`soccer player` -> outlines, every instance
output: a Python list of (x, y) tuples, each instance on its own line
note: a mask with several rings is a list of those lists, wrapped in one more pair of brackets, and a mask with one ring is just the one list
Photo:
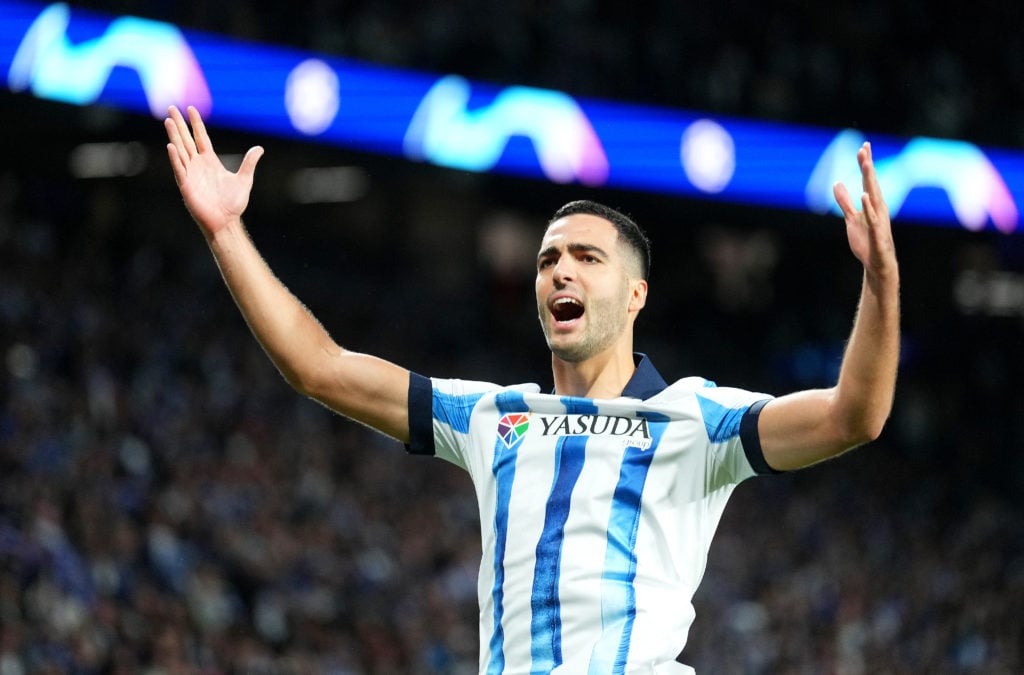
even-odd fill
[(716, 385), (696, 376), (667, 384), (647, 357), (633, 353), (633, 324), (648, 294), (649, 242), (637, 226), (622, 213), (591, 202), (572, 202), (556, 212), (540, 242), (536, 276), (537, 311), (550, 351), (555, 391), (545, 394), (535, 385), (503, 386), (481, 382), (426, 378), (381, 359), (342, 348), (272, 273), (250, 240), (241, 222), (262, 148), (250, 148), (237, 173), (228, 172), (219, 161), (198, 112), (188, 108), (189, 122), (173, 107), (165, 123), (170, 163), (186, 204), (204, 235), (227, 285), (257, 339), (293, 388), (340, 413), (404, 442), (411, 452), (437, 455), (464, 468), (473, 479), (480, 511), (483, 554), (479, 575), (480, 673), (692, 673), (677, 660), (694, 617), (692, 598), (702, 576), (712, 536), (734, 485), (754, 475), (797, 469), (829, 458), (878, 437), (890, 412), (894, 393), (899, 347), (899, 276), (888, 211), (878, 184), (868, 143), (856, 153), (864, 183), (859, 209), (841, 183), (833, 191), (844, 215), (849, 246), (864, 268), (860, 302), (835, 386), (776, 397)]

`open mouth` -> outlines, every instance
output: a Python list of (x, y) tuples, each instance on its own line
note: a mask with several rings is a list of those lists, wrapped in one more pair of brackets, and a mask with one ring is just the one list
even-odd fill
[(565, 323), (573, 321), (581, 317), (584, 313), (584, 307), (580, 302), (572, 298), (567, 297), (563, 297), (554, 301), (551, 306), (551, 313), (556, 322), (561, 323)]

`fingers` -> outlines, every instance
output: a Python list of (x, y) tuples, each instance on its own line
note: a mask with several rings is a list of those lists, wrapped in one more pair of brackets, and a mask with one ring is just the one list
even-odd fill
[[(874, 223), (881, 217), (885, 215), (886, 209), (884, 200), (873, 160), (872, 149), (869, 142), (865, 142), (857, 152), (858, 163), (861, 171), (863, 191), (861, 197), (861, 210), (868, 223)], [(846, 187), (838, 182), (833, 185), (833, 194), (845, 217), (855, 216), (859, 213)]]
[(194, 106), (188, 106), (187, 111), (189, 119), (187, 123), (179, 108), (171, 105), (168, 110), (168, 116), (165, 120), (165, 126), (170, 142), (175, 146), (182, 162), (198, 153), (213, 150), (212, 144), (200, 114)]
[(868, 224), (871, 225), (878, 223), (878, 216), (870, 194), (866, 192), (862, 194), (861, 199), (862, 211)]
[(247, 177), (251, 179), (255, 171), (256, 166), (259, 160), (264, 155), (264, 149), (260, 146), (254, 146), (248, 150), (241, 163), (238, 174)]
[(176, 128), (172, 120), (166, 118), (164, 125), (167, 132), (169, 141), (167, 145), (170, 160), (172, 167), (176, 172), (178, 169), (185, 170), (185, 164), (183, 156), (184, 148)]
[(833, 194), (843, 214), (846, 226), (847, 235), (851, 250), (870, 273), (880, 274), (894, 268), (894, 259), (888, 208), (884, 199), (874, 164), (871, 145), (865, 142), (857, 152), (857, 158), (862, 177), (862, 190), (859, 203), (855, 202), (846, 186), (838, 181), (833, 186)]
[(858, 159), (861, 167), (863, 187), (865, 195), (870, 198), (871, 209), (865, 208), (865, 212), (872, 221), (882, 216), (887, 216), (887, 208), (874, 164), (871, 143), (865, 142), (858, 153)]
[(834, 197), (845, 217), (856, 214), (856, 210), (851, 197), (845, 185), (840, 182), (833, 183), (833, 191)]
[(180, 114), (177, 109), (172, 107), (169, 111), (169, 117), (164, 120), (164, 125), (170, 145), (176, 149), (178, 161), (183, 162), (187, 156), (184, 143), (178, 123), (175, 119), (175, 115), (180, 118)]
[(858, 159), (861, 170), (863, 188), (866, 193), (871, 196), (873, 201), (878, 204), (882, 196), (881, 191), (873, 161), (873, 155), (872, 148), (869, 142), (865, 142), (858, 152)]
[(165, 130), (168, 136), (168, 153), (171, 164), (179, 183), (186, 173), (190, 160), (198, 154), (205, 152), (213, 152), (213, 146), (201, 116), (197, 109), (193, 106), (187, 107), (188, 123), (177, 106), (169, 106), (168, 111), (168, 116), (164, 121)]
[(173, 173), (179, 187), (185, 179), (187, 172), (187, 167), (183, 161), (176, 145), (168, 142), (167, 147), (168, 155)]
[(877, 185), (877, 179), (874, 168), (872, 152), (871, 147), (869, 142), (864, 142), (858, 151), (857, 156), (862, 176), (862, 184), (865, 191), (867, 192)]
[(174, 105), (169, 108), (169, 119), (174, 127), (174, 133), (171, 139), (175, 144), (183, 161), (185, 161), (195, 155), (197, 151), (196, 146), (188, 126), (181, 113)]
[[(201, 153), (214, 154), (213, 145), (201, 116), (197, 109), (191, 105), (187, 107), (188, 123), (177, 106), (170, 106), (164, 124), (169, 141), (167, 145), (168, 155), (176, 179), (180, 184), (186, 177), (191, 160)], [(252, 179), (257, 163), (264, 153), (264, 149), (256, 145), (247, 152), (239, 169), (238, 173)]]
[(201, 116), (197, 109), (193, 106), (188, 106), (188, 113), (196, 146), (199, 152), (209, 151), (213, 150), (212, 143), (210, 139)]

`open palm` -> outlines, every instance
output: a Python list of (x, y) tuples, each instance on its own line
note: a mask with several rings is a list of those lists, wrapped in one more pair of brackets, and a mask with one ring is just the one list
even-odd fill
[(875, 274), (885, 274), (895, 269), (895, 257), (889, 212), (881, 191), (874, 165), (870, 145), (866, 143), (858, 150), (857, 157), (862, 174), (863, 190), (861, 198), (861, 210), (858, 210), (846, 187), (841, 182), (834, 185), (834, 196), (844, 215), (850, 248), (868, 272)]
[(186, 206), (207, 237), (211, 237), (231, 222), (239, 220), (248, 203), (256, 165), (264, 150), (258, 146), (251, 148), (246, 154), (237, 173), (232, 173), (224, 167), (214, 150), (199, 112), (189, 105), (188, 113), (191, 130), (179, 110), (172, 106), (164, 123), (169, 141), (167, 148), (172, 169)]

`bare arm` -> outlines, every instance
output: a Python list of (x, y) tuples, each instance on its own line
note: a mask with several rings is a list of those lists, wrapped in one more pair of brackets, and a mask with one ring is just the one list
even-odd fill
[(407, 403), (409, 371), (378, 358), (349, 351), (337, 345), (321, 325), (274, 275), (246, 233), (241, 218), (249, 199), (256, 165), (264, 150), (257, 146), (248, 151), (237, 174), (227, 171), (218, 159), (199, 113), (191, 106), (188, 111), (192, 131), (179, 111), (172, 107), (164, 124), (168, 135), (168, 157), (187, 207), (206, 238), (228, 288), (256, 338), (288, 382), (300, 392), (318, 400), (339, 413), (377, 429), (404, 442), (409, 440)]
[(829, 458), (878, 437), (890, 413), (894, 396), (900, 341), (899, 275), (888, 210), (878, 183), (869, 146), (866, 142), (857, 153), (863, 181), (863, 193), (859, 212), (844, 185), (837, 183), (834, 187), (835, 197), (843, 212), (851, 250), (864, 266), (864, 277), (859, 305), (836, 385), (829, 389), (805, 391), (778, 398), (766, 405), (760, 414), (759, 427), (763, 451), (769, 465), (780, 470), (796, 469)]

